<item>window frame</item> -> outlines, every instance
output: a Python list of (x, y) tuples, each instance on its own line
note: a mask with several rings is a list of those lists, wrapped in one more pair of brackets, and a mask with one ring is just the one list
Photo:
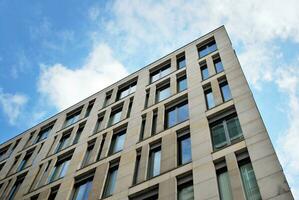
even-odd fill
[[(189, 112), (188, 99), (184, 99), (170, 106), (167, 106), (167, 108), (165, 108), (165, 121), (164, 125), (165, 129), (167, 129), (173, 127), (178, 124), (188, 120), (190, 116), (189, 117)], [(188, 111), (187, 115), (188, 115), (187, 119), (185, 119), (181, 121), (179, 121), (180, 115), (179, 109), (184, 106), (187, 106), (187, 111)], [(175, 115), (175, 123), (173, 125), (169, 125), (169, 121), (170, 117), (169, 118), (169, 113), (171, 112), (173, 111), (175, 112), (174, 117)]]

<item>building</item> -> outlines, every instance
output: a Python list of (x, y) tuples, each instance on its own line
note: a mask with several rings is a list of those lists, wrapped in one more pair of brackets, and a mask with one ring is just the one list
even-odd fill
[(227, 33), (224, 25), (169, 54), (110, 86), (35, 126), (0, 146), (0, 199), (57, 200), (73, 199), (142, 200), (166, 199), (170, 200), (213, 199), (257, 200), (262, 199), (293, 199), (291, 192), (258, 110)]

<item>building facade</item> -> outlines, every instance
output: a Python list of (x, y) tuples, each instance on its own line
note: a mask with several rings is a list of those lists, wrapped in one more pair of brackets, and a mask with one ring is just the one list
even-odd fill
[(227, 33), (224, 25), (158, 60), (123, 79), (24, 132), (0, 146), (0, 199), (10, 200), (14, 199), (39, 200), (94, 200), (98, 199), (113, 200), (162, 200), (221, 199), (226, 200), (293, 199), (291, 192), (258, 110)]

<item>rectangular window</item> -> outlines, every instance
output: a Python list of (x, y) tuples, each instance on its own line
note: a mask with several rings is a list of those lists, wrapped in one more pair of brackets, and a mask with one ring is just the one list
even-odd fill
[(183, 55), (177, 58), (177, 65), (178, 69), (181, 69), (187, 66), (186, 65), (185, 55)]
[(80, 110), (77, 110), (76, 112), (69, 114), (68, 113), (65, 121), (64, 126), (65, 127), (66, 127), (77, 122), (78, 120), (79, 122), (81, 112), (81, 108)]
[(136, 158), (134, 172), (133, 181), (133, 185), (135, 185), (137, 183), (138, 179), (139, 170), (140, 166), (141, 154), (141, 149), (140, 149), (137, 151)]
[(112, 91), (110, 91), (106, 93), (106, 95), (103, 105), (103, 107), (105, 107), (111, 103), (111, 101)]
[(81, 181), (77, 183), (75, 183), (73, 196), (72, 199), (73, 200), (84, 200), (88, 199), (92, 186), (93, 177), (91, 178), (89, 178), (85, 180)]
[(191, 153), (191, 141), (189, 131), (185, 131), (183, 132), (178, 134), (177, 142), (178, 144), (178, 165), (182, 165), (191, 162), (192, 158)]
[(85, 124), (81, 125), (80, 125), (76, 133), (75, 137), (73, 141), (73, 144), (77, 144), (80, 138), (85, 126)]
[(56, 153), (69, 146), (70, 142), (70, 138), (72, 130), (69, 131), (65, 133), (64, 133), (59, 142), (55, 151), (55, 153)]
[(200, 68), (201, 72), (202, 80), (205, 80), (209, 78), (209, 73), (208, 68), (206, 64), (206, 63), (202, 64), (201, 63)]
[(213, 93), (211, 88), (210, 87), (206, 89), (205, 88), (204, 95), (205, 93), (205, 97), (207, 108), (207, 109), (211, 109), (211, 108), (215, 107), (215, 105)]
[(149, 103), (149, 99), (150, 91), (149, 88), (146, 92), (145, 102), (144, 107), (145, 108), (146, 108), (150, 105), (148, 105)]
[(159, 185), (155, 185), (153, 186), (152, 186), (148, 188), (146, 188), (146, 189), (136, 193), (129, 196), (129, 200), (158, 200), (159, 198)]
[(179, 77), (177, 81), (177, 88), (178, 92), (179, 92), (183, 91), (187, 89), (187, 82), (186, 75)]
[(139, 141), (142, 141), (144, 137), (145, 130), (146, 120), (146, 115), (142, 116), (142, 119), (140, 132)]
[(118, 108), (113, 110), (110, 115), (109, 122), (109, 126), (111, 126), (119, 122), (120, 120), (121, 122), (122, 107), (122, 106)]
[(34, 149), (33, 149), (31, 150), (29, 151), (31, 152), (27, 152), (25, 156), (21, 162), (20, 163), (17, 170), (18, 172), (21, 171), (27, 167), (28, 162), (31, 157), (33, 153)]
[(84, 167), (91, 163), (91, 155), (94, 148), (95, 142), (96, 141), (93, 141), (89, 143), (87, 149), (82, 163), (82, 167)]
[(72, 155), (67, 155), (69, 156), (58, 159), (53, 169), (49, 178), (49, 182), (52, 182), (56, 180), (65, 176), (67, 172), (71, 158), (72, 158)]
[(224, 70), (222, 62), (219, 56), (218, 57), (213, 59), (213, 61), (215, 68), (216, 73), (219, 73), (223, 71)]
[(185, 101), (183, 102), (178, 104), (166, 110), (166, 128), (172, 127), (173, 126), (188, 119), (189, 119), (188, 102), (189, 101)]
[(93, 101), (90, 101), (85, 114), (85, 117), (88, 117), (89, 116), (94, 104), (95, 100), (91, 100)]
[(97, 157), (97, 161), (101, 159), (101, 156), (103, 149), (106, 137), (106, 134), (103, 134), (100, 146)]
[(25, 177), (24, 176), (20, 178), (17, 178), (17, 179), (10, 191), (7, 198), (5, 199), (9, 200), (13, 200), (21, 185)]
[(227, 81), (226, 80), (222, 80), (219, 84), (219, 86), (220, 88), (223, 101), (224, 102), (228, 101), (232, 98), (229, 86)]
[(124, 145), (125, 140), (126, 130), (123, 130), (113, 135), (109, 153), (110, 155), (118, 152), (122, 150)]
[(206, 44), (200, 45), (199, 49), (198, 47), (198, 52), (199, 58), (201, 58), (211, 53), (212, 52), (216, 51), (217, 49), (216, 43), (214, 39), (210, 40), (211, 41), (204, 43)]
[(41, 129), (35, 141), (35, 143), (37, 143), (47, 138), (50, 132), (51, 131), (53, 126), (48, 126), (50, 127), (41, 128)]
[(149, 155), (148, 168), (148, 178), (151, 178), (156, 176), (160, 174), (161, 160), (161, 148), (160, 144), (158, 145), (154, 145), (156, 146), (151, 147)]
[(133, 82), (127, 86), (123, 87), (124, 88), (119, 89), (117, 96), (117, 100), (121, 99), (135, 92), (136, 88), (137, 81), (135, 81)]
[(153, 72), (152, 71), (150, 75), (151, 79), (150, 78), (151, 82), (152, 83), (162, 78), (163, 77), (164, 77), (170, 73), (170, 65), (171, 67), (170, 63), (168, 64), (167, 64), (163, 67), (162, 67), (159, 69)]
[(222, 119), (218, 120), (210, 125), (211, 129), (213, 145), (215, 150), (219, 149), (227, 145), (229, 145), (235, 140), (239, 139), (243, 137), (242, 132), (238, 118), (235, 113), (230, 115)]
[(130, 99), (130, 100), (127, 113), (127, 118), (129, 118), (131, 113), (133, 103), (133, 99)]
[(255, 175), (252, 165), (250, 161), (249, 157), (248, 157), (240, 161), (239, 162), (239, 167), (241, 175), (243, 186), (245, 193), (246, 199), (249, 200), (262, 200), (259, 189)]
[(55, 200), (56, 197), (59, 189), (59, 185), (58, 186), (54, 186), (53, 188), (51, 188), (50, 196), (49, 194), (48, 200)]
[(114, 193), (115, 189), (117, 176), (118, 170), (118, 163), (114, 163), (116, 164), (110, 164), (110, 166), (106, 180), (105, 185), (104, 193), (103, 194), (103, 198), (110, 196)]
[(220, 200), (229, 200), (233, 199), (231, 185), (228, 172), (227, 169), (225, 161), (223, 161), (216, 164), (215, 165), (217, 177), (218, 187), (219, 192)]
[(104, 114), (105, 113), (103, 113), (98, 116), (98, 117), (94, 131), (94, 134), (98, 133), (98, 132), (104, 128), (103, 126)]
[(166, 84), (161, 87), (157, 88), (156, 93), (156, 103), (168, 98), (169, 97), (171, 96), (170, 84), (168, 84), (170, 83)]
[(6, 156), (6, 154), (8, 150), (10, 145), (9, 145), (5, 147), (0, 150), (0, 161), (4, 159)]
[(181, 175), (180, 177), (177, 177), (177, 192), (178, 190), (177, 196), (178, 194), (177, 199), (180, 200), (192, 200), (194, 199), (193, 182), (192, 173), (188, 173), (188, 174)]
[(157, 110), (154, 110), (153, 113), (152, 124), (151, 135), (155, 135), (157, 132), (157, 124), (158, 114)]

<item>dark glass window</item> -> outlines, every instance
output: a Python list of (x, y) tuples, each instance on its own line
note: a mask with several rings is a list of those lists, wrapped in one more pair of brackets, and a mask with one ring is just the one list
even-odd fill
[(81, 111), (81, 109), (79, 110), (74, 113), (67, 115), (65, 122), (64, 127), (66, 127), (77, 122), (78, 120), (79, 122)]
[(18, 178), (13, 186), (10, 191), (8, 195), (7, 200), (13, 200), (21, 185), (25, 177), (21, 177), (23, 178)]
[(127, 114), (127, 118), (129, 118), (131, 114), (132, 107), (133, 103), (133, 99), (131, 99), (129, 103)]
[(170, 72), (170, 64), (168, 64), (163, 67), (151, 73), (151, 83), (152, 83), (169, 74)]
[(105, 187), (103, 195), (104, 198), (110, 196), (114, 193), (116, 182), (117, 175), (118, 171), (118, 165), (114, 165), (116, 166), (109, 167), (111, 168), (109, 169), (105, 185)]
[(95, 100), (94, 100), (90, 102), (89, 103), (89, 104), (86, 111), (85, 116), (86, 117), (88, 117), (93, 107)]
[(77, 144), (79, 140), (84, 129), (84, 125), (83, 125), (79, 126), (79, 127), (77, 131), (74, 139), (73, 144)]
[(217, 48), (215, 40), (213, 40), (199, 47), (198, 50), (199, 58), (201, 58), (207, 55), (212, 52), (217, 50)]
[(215, 105), (213, 93), (211, 88), (209, 88), (204, 91), (205, 95), (206, 105), (207, 105), (207, 109), (211, 109), (211, 108), (215, 107)]
[(152, 136), (153, 135), (157, 133), (157, 120), (158, 114), (156, 109), (155, 111), (153, 111), (152, 127), (152, 128), (151, 132), (152, 130), (151, 134), (152, 132)]
[(144, 116), (143, 115), (142, 120), (141, 126), (140, 133), (139, 141), (143, 140), (144, 136), (146, 121), (146, 116)]
[(10, 145), (9, 145), (5, 147), (0, 150), (0, 160), (4, 159), (6, 156), (6, 154), (8, 150)]
[(37, 137), (35, 141), (35, 143), (37, 143), (47, 138), (49, 133), (50, 133), (50, 132), (52, 128), (52, 126), (50, 126), (46, 128), (42, 128)]
[(70, 137), (71, 133), (70, 132), (65, 134), (61, 137), (61, 138), (59, 142), (55, 152), (56, 152), (56, 153), (65, 148), (68, 146), (69, 146), (70, 142)]
[(110, 149), (110, 155), (120, 151), (122, 150), (124, 145), (125, 139), (126, 130), (124, 130), (118, 133), (113, 135), (111, 144)]
[(180, 200), (194, 200), (193, 182), (192, 178), (192, 174), (188, 174), (190, 175), (183, 175), (183, 177), (177, 179), (177, 191), (178, 191), (177, 195), (177, 199)]
[(103, 106), (104, 107), (110, 104), (111, 102), (112, 91), (108, 93), (107, 93), (104, 101)]
[(135, 92), (136, 88), (137, 81), (136, 83), (136, 81), (127, 86), (123, 88), (119, 89), (117, 96), (117, 100), (121, 99)]
[(69, 166), (70, 161), (72, 156), (67, 156), (69, 157), (58, 160), (53, 169), (49, 178), (49, 182), (55, 181), (56, 180), (65, 176)]
[(177, 63), (178, 69), (180, 69), (186, 67), (186, 63), (185, 56), (180, 56), (182, 57), (177, 58)]
[(109, 126), (111, 126), (117, 123), (121, 120), (122, 108), (121, 106), (120, 108), (113, 110), (110, 116), (109, 122)]
[(27, 164), (33, 153), (33, 150), (27, 153), (26, 154), (22, 161), (20, 163), (17, 170), (18, 172), (24, 169), (25, 167), (26, 169)]
[(103, 123), (104, 115), (100, 115), (98, 118), (97, 122), (96, 123), (95, 130), (94, 128), (94, 133), (98, 133), (101, 129), (103, 129), (102, 125), (103, 127)]
[(200, 67), (201, 70), (202, 80), (207, 80), (205, 79), (209, 78), (209, 74), (207, 65), (206, 64)]
[(232, 141), (233, 141), (242, 137), (242, 132), (238, 118), (235, 114), (229, 116), (217, 121), (211, 125), (211, 129), (213, 142), (214, 149), (218, 149), (224, 147), (222, 146), (230, 145)]
[(91, 154), (94, 147), (94, 142), (92, 142), (92, 143), (88, 145), (87, 150), (84, 157), (82, 164), (82, 168), (83, 167), (87, 165), (91, 162)]
[(75, 185), (74, 193), (73, 196), (72, 200), (87, 200), (89, 196), (90, 191), (92, 186), (92, 179), (89, 179), (87, 180)]
[(187, 89), (187, 81), (186, 76), (181, 76), (183, 77), (178, 78), (178, 87), (177, 85), (178, 89), (178, 93), (179, 92), (183, 91)]
[(179, 158), (178, 163), (180, 165), (185, 164), (189, 162), (191, 162), (192, 158), (191, 153), (191, 141), (189, 132), (184, 134), (178, 137), (178, 160)]
[(226, 81), (222, 81), (219, 85), (220, 87), (223, 100), (225, 102), (231, 99), (232, 98), (229, 86), (227, 81), (225, 80)]
[(48, 200), (55, 200), (56, 197), (59, 189), (59, 185), (58, 187), (56, 186), (52, 188), (51, 187), (51, 192), (48, 198)]
[(151, 178), (156, 176), (160, 174), (161, 160), (161, 146), (156, 146), (150, 150), (149, 158), (148, 169), (148, 178)]
[(216, 72), (217, 73), (219, 73), (223, 71), (224, 70), (222, 62), (219, 56), (218, 58), (217, 58), (213, 60)]
[(189, 119), (188, 102), (186, 101), (184, 102), (183, 102), (170, 108), (171, 109), (166, 110), (166, 128), (172, 127), (173, 126), (188, 119)]
[(171, 96), (170, 84), (167, 84), (159, 88), (157, 88), (156, 95), (156, 102), (159, 102), (165, 99), (166, 99)]

